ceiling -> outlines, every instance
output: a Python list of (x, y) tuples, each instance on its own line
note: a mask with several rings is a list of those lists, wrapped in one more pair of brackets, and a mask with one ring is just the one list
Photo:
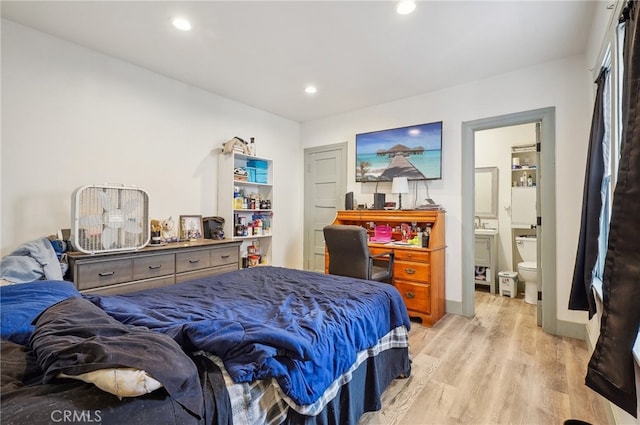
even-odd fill
[[(584, 52), (597, 1), (533, 1), (421, 1), (413, 14), (405, 16), (395, 14), (392, 1), (83, 1), (2, 1), (2, 17), (246, 104), (298, 122), (307, 121), (420, 94)], [(193, 31), (181, 32), (170, 24), (176, 14), (192, 21)], [(304, 87), (312, 83), (319, 89), (315, 95), (305, 94)]]

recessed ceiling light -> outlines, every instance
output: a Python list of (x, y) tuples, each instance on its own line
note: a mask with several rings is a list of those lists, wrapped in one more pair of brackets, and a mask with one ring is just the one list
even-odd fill
[(310, 85), (306, 87), (305, 88), (305, 92), (309, 94), (315, 94), (317, 92), (317, 88), (314, 86)]
[(415, 11), (416, 5), (415, 1), (409, 0), (401, 0), (396, 3), (395, 8), (397, 14), (404, 15), (410, 14)]
[(192, 27), (190, 22), (186, 19), (182, 18), (174, 18), (172, 22), (175, 27), (183, 31), (190, 31)]

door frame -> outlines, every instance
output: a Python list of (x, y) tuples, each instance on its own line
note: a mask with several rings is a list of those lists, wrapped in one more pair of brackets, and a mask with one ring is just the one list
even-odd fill
[(462, 123), (461, 164), (461, 184), (462, 194), (461, 229), (462, 299), (462, 314), (468, 317), (473, 317), (475, 313), (474, 280), (473, 276), (474, 204), (475, 132), (478, 131), (537, 122), (541, 122), (541, 132), (540, 173), (538, 177), (540, 202), (538, 213), (544, 220), (538, 230), (540, 236), (539, 247), (540, 253), (538, 264), (538, 273), (543, 295), (542, 310), (542, 328), (547, 333), (556, 334), (558, 326), (557, 312), (556, 265), (555, 174), (555, 107), (538, 109), (481, 119)]
[[(310, 232), (311, 222), (311, 208), (313, 208), (312, 199), (306, 194), (311, 193), (313, 183), (308, 177), (309, 173), (310, 159), (312, 155), (329, 151), (337, 150), (341, 151), (343, 169), (341, 174), (344, 178), (337, 184), (339, 192), (346, 194), (348, 177), (347, 175), (348, 169), (347, 163), (348, 155), (348, 142), (343, 142), (308, 148), (304, 148), (304, 197), (303, 226), (304, 230), (303, 251), (303, 269), (306, 270), (310, 269), (311, 256), (313, 255), (313, 237)], [(336, 210), (345, 208), (339, 199)]]

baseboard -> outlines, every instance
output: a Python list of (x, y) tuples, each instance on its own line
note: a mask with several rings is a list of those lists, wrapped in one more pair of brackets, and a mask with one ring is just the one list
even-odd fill
[(587, 340), (587, 325), (582, 323), (571, 322), (560, 320), (556, 320), (556, 335), (561, 336), (568, 337), (583, 340)]
[(448, 313), (462, 315), (462, 302), (453, 301), (447, 300), (445, 300), (445, 312)]

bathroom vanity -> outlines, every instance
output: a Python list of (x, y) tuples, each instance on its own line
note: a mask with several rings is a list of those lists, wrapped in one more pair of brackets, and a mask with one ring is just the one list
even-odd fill
[(475, 284), (488, 285), (491, 294), (496, 294), (497, 268), (497, 237), (498, 233), (497, 229), (486, 229), (480, 228), (475, 230), (474, 245), (474, 264), (475, 268), (484, 267), (486, 271), (483, 278), (479, 278), (480, 276), (475, 275)]

